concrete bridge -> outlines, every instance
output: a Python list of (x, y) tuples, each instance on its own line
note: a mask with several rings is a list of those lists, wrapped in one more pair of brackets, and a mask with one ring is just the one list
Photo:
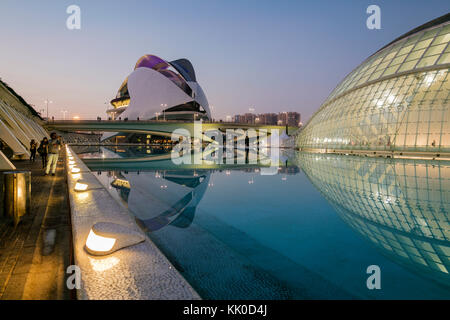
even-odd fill
[(194, 137), (194, 126), (201, 123), (202, 132), (213, 130), (219, 130), (225, 133), (227, 129), (241, 129), (245, 130), (252, 129), (256, 131), (263, 129), (267, 130), (270, 135), (270, 130), (279, 130), (279, 134), (285, 131), (289, 134), (293, 133), (299, 128), (293, 127), (270, 125), (246, 124), (222, 122), (189, 122), (165, 120), (114, 120), (66, 120), (64, 121), (50, 121), (45, 123), (45, 127), (49, 130), (57, 130), (70, 132), (77, 131), (119, 132), (124, 132), (150, 134), (165, 136), (171, 136), (172, 132), (178, 129), (185, 129)]

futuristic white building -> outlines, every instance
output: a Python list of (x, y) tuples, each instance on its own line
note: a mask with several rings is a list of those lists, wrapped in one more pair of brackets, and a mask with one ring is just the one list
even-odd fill
[(205, 94), (199, 84), (197, 83), (194, 69), (191, 63), (186, 59), (181, 59), (169, 62), (153, 55), (145, 55), (139, 59), (133, 71), (123, 83), (120, 88), (116, 96), (111, 102), (112, 108), (107, 111), (108, 116), (112, 119), (145, 120), (198, 120), (202, 119), (206, 120), (211, 119), (211, 114)]
[(425, 152), (435, 153), (450, 152), (450, 77), (449, 73), (450, 63), (450, 14), (446, 14), (415, 29), (398, 38), (381, 49), (368, 58), (347, 76), (335, 89), (299, 134), (296, 142), (296, 146), (306, 151), (323, 150), (327, 152), (356, 151)]

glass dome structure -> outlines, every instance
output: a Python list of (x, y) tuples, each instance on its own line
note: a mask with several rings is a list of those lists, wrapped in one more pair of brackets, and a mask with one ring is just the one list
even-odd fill
[(304, 150), (323, 150), (331, 152), (341, 150), (431, 152), (435, 153), (450, 152), (450, 78), (449, 74), (450, 62), (450, 13), (423, 25), (405, 34), (384, 47), (368, 58), (347, 76), (334, 90), (296, 138), (296, 146)]

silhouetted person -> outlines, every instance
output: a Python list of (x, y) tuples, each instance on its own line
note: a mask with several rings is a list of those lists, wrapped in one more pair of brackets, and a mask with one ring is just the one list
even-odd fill
[(35, 160), (37, 148), (37, 144), (35, 140), (33, 138), (30, 143), (30, 162), (34, 162)]
[(37, 150), (41, 157), (42, 161), (42, 168), (45, 168), (47, 164), (48, 146), (48, 141), (47, 137), (44, 137), (40, 143), (40, 144)]

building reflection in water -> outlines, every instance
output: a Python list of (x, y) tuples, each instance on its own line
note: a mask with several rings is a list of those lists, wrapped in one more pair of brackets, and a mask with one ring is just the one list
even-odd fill
[(117, 190), (119, 197), (123, 204), (129, 208), (146, 231), (155, 231), (169, 224), (178, 227), (184, 228), (190, 225), (194, 217), (197, 205), (203, 196), (207, 188), (210, 177), (210, 172), (206, 171), (184, 170), (178, 171), (154, 171), (148, 172), (109, 171), (110, 186)]
[(424, 276), (429, 277), (445, 285), (450, 285), (450, 229), (449, 225), (450, 193), (450, 162), (439, 161), (374, 158), (323, 154), (297, 153), (297, 162), (302, 169), (316, 187), (332, 205), (346, 223), (371, 242), (394, 261)]

